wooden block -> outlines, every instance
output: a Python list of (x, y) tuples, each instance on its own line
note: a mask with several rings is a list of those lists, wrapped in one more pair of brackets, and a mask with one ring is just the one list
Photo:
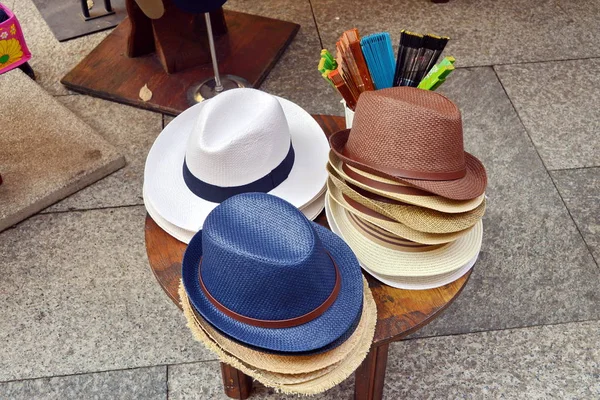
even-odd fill
[[(155, 54), (132, 58), (127, 57), (127, 42), (131, 24), (126, 18), (117, 28), (70, 72), (60, 81), (69, 89), (82, 93), (166, 114), (177, 115), (190, 106), (187, 96), (189, 88), (205, 79), (213, 76), (212, 65), (209, 63), (172, 74), (166, 73)], [(215, 39), (221, 75), (236, 75), (246, 79), (255, 87), (259, 87), (296, 34), (300, 26), (289, 22), (231, 11), (224, 11), (228, 33)], [(146, 102), (139, 99), (139, 91), (146, 83), (153, 94), (152, 99)]]

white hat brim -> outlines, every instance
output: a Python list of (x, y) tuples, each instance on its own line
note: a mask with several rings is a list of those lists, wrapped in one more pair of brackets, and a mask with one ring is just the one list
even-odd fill
[(481, 248), (483, 231), (481, 220), (472, 228), (457, 240), (441, 246), (433, 250), (422, 252), (407, 252), (388, 248), (368, 239), (351, 224), (344, 209), (327, 196), (326, 201), (329, 212), (327, 216), (329, 224), (336, 226), (339, 235), (352, 249), (360, 262), (368, 266), (368, 270), (377, 274), (400, 279), (405, 277), (416, 278), (432, 277), (456, 272), (477, 257)]
[[(421, 277), (398, 277), (382, 275), (375, 272), (359, 259), (359, 263), (366, 272), (381, 282), (391, 287), (408, 290), (424, 290), (431, 289), (443, 286), (453, 282), (459, 279), (472, 269), (478, 258), (479, 252), (477, 255), (462, 267), (454, 271), (444, 274)], [(336, 234), (342, 238), (342, 235), (334, 220), (331, 216), (331, 212), (329, 204), (331, 200), (328, 196), (325, 202), (325, 211), (331, 230)]]
[[(150, 199), (147, 197), (145, 187), (143, 188), (143, 198), (146, 210), (150, 216), (158, 226), (170, 235), (182, 242), (188, 244), (196, 232), (183, 229), (172, 224), (166, 220), (157, 212)], [(310, 203), (300, 210), (308, 219), (313, 220), (317, 218), (323, 210), (325, 205), (325, 198), (327, 193), (324, 187), (322, 193)]]
[[(202, 228), (205, 218), (218, 204), (202, 199), (191, 192), (185, 184), (182, 171), (188, 138), (200, 111), (205, 103), (198, 103), (182, 113), (167, 126), (156, 139), (146, 159), (144, 178), (145, 197), (150, 201), (156, 213), (172, 225), (185, 231), (196, 232)], [(323, 131), (313, 117), (296, 104), (282, 98), (275, 96), (282, 106), (289, 128), (296, 159), (287, 179), (269, 193), (284, 199), (300, 209), (305, 207), (320, 195), (326, 183), (327, 173), (325, 167), (328, 157), (329, 145)]]

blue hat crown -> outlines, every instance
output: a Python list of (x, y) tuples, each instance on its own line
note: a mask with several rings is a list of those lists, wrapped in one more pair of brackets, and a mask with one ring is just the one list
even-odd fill
[(200, 274), (206, 289), (214, 299), (230, 310), (246, 317), (264, 320), (281, 320), (299, 317), (312, 311), (321, 305), (332, 293), (337, 279), (333, 260), (324, 247), (311, 222), (297, 209), (286, 201), (270, 195), (259, 193), (248, 193), (229, 198), (211, 212), (205, 221), (202, 233), (202, 256)]

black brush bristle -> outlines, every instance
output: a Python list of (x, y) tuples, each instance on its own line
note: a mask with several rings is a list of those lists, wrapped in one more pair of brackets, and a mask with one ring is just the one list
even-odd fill
[(436, 50), (438, 50), (443, 51), (448, 42), (450, 38), (448, 37), (442, 37), (438, 42), (438, 46)]
[(9, 17), (7, 13), (1, 8), (0, 9), (0, 23), (5, 21), (9, 19)]
[(424, 36), (422, 43), (422, 47), (426, 49), (435, 50), (437, 49), (439, 38), (429, 34)]
[(401, 45), (408, 47), (415, 48), (420, 48), (423, 40), (423, 36), (419, 34), (407, 31), (402, 31), (401, 36)]

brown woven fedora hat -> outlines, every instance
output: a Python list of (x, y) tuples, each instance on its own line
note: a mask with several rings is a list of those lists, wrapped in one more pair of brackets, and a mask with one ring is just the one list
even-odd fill
[(330, 144), (334, 153), (346, 163), (371, 173), (425, 190), (440, 196), (455, 200), (471, 200), (484, 193), (487, 183), (485, 168), (479, 160), (464, 150), (461, 114), (457, 106), (445, 97), (437, 93), (410, 87), (396, 87), (381, 90), (362, 93), (357, 104), (352, 129), (339, 131), (330, 136)]

